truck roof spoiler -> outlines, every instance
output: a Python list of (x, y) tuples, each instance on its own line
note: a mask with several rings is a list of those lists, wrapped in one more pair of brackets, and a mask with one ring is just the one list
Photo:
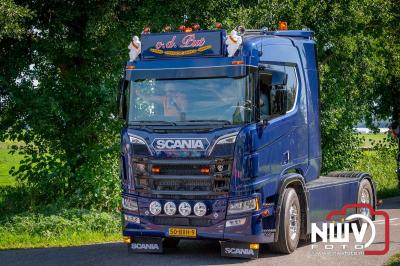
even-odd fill
[(314, 37), (314, 32), (308, 29), (298, 30), (290, 30), (274, 31), (270, 31), (263, 29), (260, 30), (256, 29), (246, 29), (243, 35), (245, 37), (251, 36), (266, 35), (280, 36), (289, 37), (293, 37), (310, 39)]

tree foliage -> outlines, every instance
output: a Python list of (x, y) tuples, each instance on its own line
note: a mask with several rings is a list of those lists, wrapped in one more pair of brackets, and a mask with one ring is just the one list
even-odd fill
[(395, 1), (371, 0), (322, 1), (290, 0), (247, 1), (231, 0), (206, 0), (199, 3), (183, 0), (164, 1), (160, 0), (62, 1), (20, 1), (5, 0), (0, 5), (0, 139), (6, 138), (23, 141), (27, 144), (15, 150), (26, 155), (19, 169), (14, 169), (13, 174), (34, 192), (37, 202), (52, 202), (58, 199), (67, 199), (70, 204), (76, 206), (108, 208), (115, 206), (119, 188), (118, 173), (118, 137), (121, 124), (114, 116), (116, 87), (128, 54), (126, 48), (132, 34), (140, 34), (142, 27), (148, 25), (155, 31), (160, 31), (164, 25), (170, 24), (174, 28), (181, 24), (185, 15), (190, 21), (197, 22), (205, 28), (211, 27), (216, 21), (221, 21), (228, 30), (240, 24), (248, 28), (275, 27), (280, 20), (287, 21), (290, 29), (309, 28), (314, 30), (318, 46), (321, 85), (322, 134), (324, 167), (326, 171), (351, 168), (358, 156), (358, 144), (351, 128), (363, 118), (371, 123), (376, 118), (386, 118), (399, 119), (400, 98), (399, 7)]

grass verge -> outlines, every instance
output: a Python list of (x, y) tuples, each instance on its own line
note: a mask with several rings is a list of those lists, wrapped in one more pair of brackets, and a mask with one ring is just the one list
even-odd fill
[(121, 240), (121, 235), (120, 214), (116, 213), (109, 213), (94, 211), (73, 209), (71, 210), (63, 210), (56, 213), (44, 213), (46, 212), (33, 213), (29, 212), (12, 216), (11, 218), (4, 217), (0, 224), (0, 249), (28, 248), (49, 247), (61, 247), (115, 241)]
[(388, 261), (383, 265), (385, 266), (399, 266), (400, 264), (400, 252), (390, 257)]

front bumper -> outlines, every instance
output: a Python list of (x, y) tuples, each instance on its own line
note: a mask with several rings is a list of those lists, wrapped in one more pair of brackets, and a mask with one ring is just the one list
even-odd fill
[[(169, 228), (177, 228), (196, 229), (196, 237), (179, 237), (177, 238), (196, 239), (210, 239), (230, 241), (236, 241), (252, 243), (270, 243), (274, 241), (274, 234), (273, 230), (264, 229), (263, 218), (268, 218), (264, 215), (268, 212), (268, 216), (272, 216), (274, 210), (270, 209), (266, 212), (265, 209), (244, 213), (226, 216), (226, 212), (228, 199), (206, 200), (206, 204), (209, 208), (208, 214), (201, 219), (208, 219), (208, 223), (204, 223), (200, 226), (190, 220), (195, 221), (200, 218), (193, 216), (184, 217), (177, 215), (176, 217), (166, 216), (152, 216), (149, 212), (148, 207), (152, 199), (147, 198), (137, 197), (139, 210), (134, 212), (123, 210), (123, 236), (159, 237), (166, 238), (170, 237), (169, 232)], [(227, 226), (227, 221), (232, 220), (243, 219), (244, 217), (245, 221), (237, 225)], [(175, 222), (181, 221), (187, 219), (187, 226)]]

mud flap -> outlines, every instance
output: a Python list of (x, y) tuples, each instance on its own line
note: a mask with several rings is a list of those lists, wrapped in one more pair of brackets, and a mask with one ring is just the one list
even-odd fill
[(135, 253), (163, 253), (163, 239), (161, 238), (147, 237), (134, 237), (132, 242), (128, 247), (129, 251)]
[(233, 257), (246, 258), (254, 259), (258, 258), (259, 252), (259, 244), (255, 244), (240, 242), (220, 241), (221, 249), (221, 256), (229, 257)]

